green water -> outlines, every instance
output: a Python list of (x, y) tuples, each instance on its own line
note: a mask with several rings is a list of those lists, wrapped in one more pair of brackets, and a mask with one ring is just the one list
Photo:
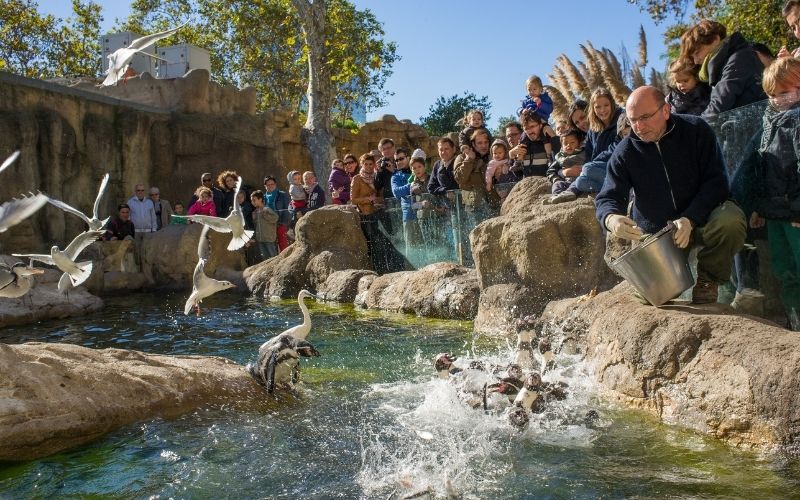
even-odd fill
[[(568, 400), (551, 405), (522, 432), (510, 429), (502, 415), (471, 410), (458, 398), (454, 385), (436, 378), (430, 359), (441, 351), (498, 362), (509, 359), (510, 349), (504, 340), (473, 340), (470, 323), (436, 321), (311, 304), (313, 329), (310, 338), (323, 357), (303, 361), (303, 385), (296, 395), (282, 395), (278, 403), (253, 409), (203, 408), (174, 420), (153, 420), (126, 427), (83, 447), (38, 461), (0, 465), (0, 498), (62, 497), (177, 498), (382, 498), (426, 490), (437, 496), (453, 495), (468, 498), (608, 498), (639, 497), (702, 498), (718, 497), (787, 498), (800, 496), (800, 462), (794, 460), (733, 450), (701, 435), (662, 425), (645, 414), (615, 408), (595, 399), (596, 388), (579, 356), (560, 356), (555, 377), (571, 384)], [(258, 346), (271, 335), (301, 321), (297, 306), (292, 301), (274, 304), (222, 294), (209, 300), (204, 318), (182, 315), (183, 296), (134, 296), (110, 299), (101, 315), (0, 331), (0, 342), (12, 343), (28, 341), (67, 342), (96, 348), (117, 347), (156, 353), (223, 355), (243, 364), (254, 359)], [(588, 429), (580, 417), (590, 408), (602, 413), (599, 425)]]

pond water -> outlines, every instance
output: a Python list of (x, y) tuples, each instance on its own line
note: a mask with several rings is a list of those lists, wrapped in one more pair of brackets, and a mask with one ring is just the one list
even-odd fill
[[(579, 356), (558, 355), (558, 367), (549, 378), (570, 384), (569, 398), (551, 405), (521, 432), (512, 429), (501, 414), (470, 409), (458, 397), (454, 385), (436, 378), (431, 359), (441, 351), (502, 363), (509, 359), (512, 350), (505, 340), (472, 338), (471, 323), (446, 322), (327, 306), (310, 302), (314, 327), (309, 338), (323, 356), (302, 362), (302, 388), (294, 395), (283, 394), (279, 403), (248, 409), (224, 407), (204, 408), (173, 420), (154, 420), (131, 425), (83, 447), (38, 461), (0, 465), (0, 494), (2, 498), (111, 496), (115, 497), (384, 498), (425, 491), (439, 497), (451, 495), (469, 498), (724, 497), (792, 497), (800, 492), (800, 464), (794, 460), (733, 450), (701, 435), (662, 425), (644, 413), (615, 408), (598, 400), (594, 383)], [(268, 337), (302, 320), (295, 301), (268, 303), (222, 294), (208, 300), (205, 317), (183, 316), (183, 295), (138, 295), (108, 300), (105, 310), (95, 316), (0, 330), (0, 342), (13, 343), (35, 340), (72, 343), (95, 348), (116, 347), (155, 353), (222, 355), (241, 363), (252, 361), (259, 345)], [(587, 428), (581, 418), (591, 408), (602, 414), (598, 424)]]

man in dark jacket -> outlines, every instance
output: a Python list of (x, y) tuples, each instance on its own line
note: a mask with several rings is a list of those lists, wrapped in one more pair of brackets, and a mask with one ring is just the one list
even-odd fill
[[(601, 224), (616, 237), (637, 241), (645, 233), (655, 233), (672, 221), (676, 227), (674, 239), (678, 247), (686, 249), (691, 243), (703, 246), (698, 253), (698, 279), (693, 291), (693, 303), (717, 302), (717, 284), (729, 281), (733, 256), (742, 248), (746, 233), (746, 225), (743, 213), (729, 198), (728, 180), (720, 149), (712, 129), (701, 118), (684, 115), (671, 115), (663, 93), (654, 87), (646, 86), (635, 90), (627, 100), (627, 115), (632, 126), (632, 134), (620, 142), (609, 162), (605, 184), (595, 200), (597, 217)], [(635, 195), (632, 219), (626, 216), (631, 188)]]
[(264, 196), (264, 204), (272, 210), (277, 213), (279, 217), (276, 230), (276, 241), (279, 252), (283, 251), (288, 245), (288, 228), (291, 221), (291, 214), (288, 209), (289, 207), (289, 197), (287, 193), (278, 189), (275, 177), (271, 176), (264, 177), (264, 185), (265, 189)]
[(455, 156), (455, 144), (449, 137), (441, 137), (438, 142), (438, 151), (440, 159), (435, 162), (432, 171), (427, 188), (429, 192), (435, 195), (442, 196), (459, 188), (454, 176), (453, 171)]

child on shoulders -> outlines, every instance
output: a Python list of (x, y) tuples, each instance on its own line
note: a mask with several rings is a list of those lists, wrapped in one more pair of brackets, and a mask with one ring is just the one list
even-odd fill
[(291, 171), (287, 176), (287, 180), (289, 183), (289, 195), (290, 197), (289, 210), (292, 214), (294, 222), (307, 212), (307, 194), (303, 185), (302, 174), (298, 171)]
[(486, 131), (487, 135), (491, 138), (492, 136), (491, 132), (485, 127), (484, 120), (485, 120), (483, 112), (477, 109), (472, 109), (464, 116), (464, 123), (466, 126), (459, 134), (459, 144), (460, 152), (462, 153), (471, 148), (470, 142), (473, 134), (476, 130), (482, 129)]

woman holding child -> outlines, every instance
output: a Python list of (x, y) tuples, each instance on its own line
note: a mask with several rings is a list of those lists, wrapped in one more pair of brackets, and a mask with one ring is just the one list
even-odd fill
[(349, 203), (350, 199), (350, 191), (352, 179), (355, 174), (358, 164), (356, 157), (352, 154), (346, 154), (343, 160), (338, 158), (333, 161), (332, 168), (329, 178), (329, 188), (333, 204), (341, 205)]

